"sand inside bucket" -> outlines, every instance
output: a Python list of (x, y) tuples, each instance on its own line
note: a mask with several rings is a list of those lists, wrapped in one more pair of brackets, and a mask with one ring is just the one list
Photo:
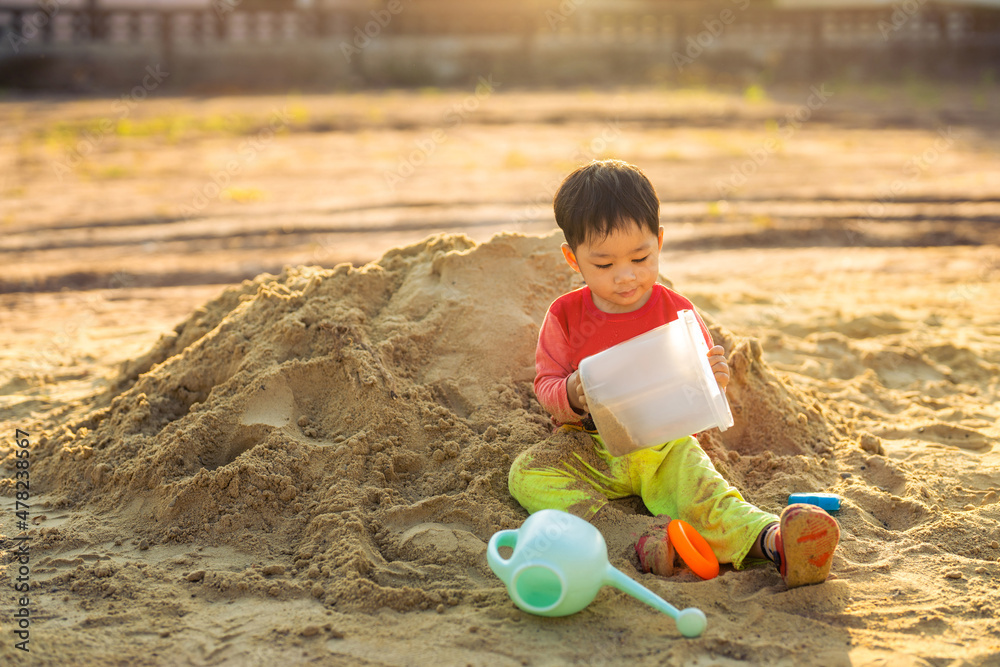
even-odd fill
[(635, 450), (639, 446), (625, 424), (621, 422), (613, 412), (601, 402), (588, 402), (594, 423), (607, 449), (612, 455), (619, 456)]

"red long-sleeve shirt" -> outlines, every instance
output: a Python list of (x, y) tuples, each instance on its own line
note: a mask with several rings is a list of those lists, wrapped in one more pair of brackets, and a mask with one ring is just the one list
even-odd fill
[(582, 359), (678, 318), (678, 311), (686, 309), (694, 311), (709, 347), (714, 344), (706, 326), (689, 300), (660, 284), (655, 284), (649, 299), (640, 309), (626, 313), (606, 313), (597, 309), (588, 286), (563, 295), (551, 304), (541, 327), (536, 352), (536, 376), (533, 389), (540, 402), (558, 424), (579, 422), (586, 415), (575, 412), (569, 403), (567, 392), (567, 378), (577, 370)]

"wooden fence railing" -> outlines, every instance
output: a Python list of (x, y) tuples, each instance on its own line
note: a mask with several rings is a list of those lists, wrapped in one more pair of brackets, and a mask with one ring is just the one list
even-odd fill
[[(381, 8), (361, 11), (345, 8), (266, 10), (249, 6), (250, 0), (215, 0), (208, 8), (71, 7), (60, 4), (66, 0), (36, 0), (36, 7), (0, 5), (0, 65), (0, 83), (27, 78), (26, 54), (35, 58), (29, 66), (40, 68), (39, 54), (49, 53), (48, 62), (71, 60), (99, 49), (108, 63), (110, 51), (155, 52), (158, 62), (170, 62), (180, 53), (189, 61), (225, 52), (247, 53), (236, 46), (282, 47), (283, 53), (342, 50), (353, 76), (367, 81), (373, 71), (362, 66), (363, 57), (353, 58), (371, 43), (406, 45), (401, 60), (423, 52), (436, 54), (441, 45), (457, 41), (486, 57), (509, 58), (513, 51), (531, 68), (544, 68), (551, 54), (560, 54), (563, 62), (610, 55), (677, 65), (704, 52), (746, 62), (779, 52), (787, 63), (801, 61), (817, 71), (853, 58), (855, 68), (878, 64), (889, 71), (919, 63), (952, 63), (951, 72), (973, 62), (979, 69), (1000, 67), (1000, 11), (917, 0), (904, 0), (882, 9), (780, 10), (745, 0), (680, 4), (581, 0), (514, 0), (491, 3), (487, 12), (461, 3), (408, 0), (387, 0)], [(420, 38), (449, 38), (431, 42)], [(264, 47), (256, 55), (271, 53)]]
[(588, 10), (585, 2), (570, 14), (551, 9), (535, 13), (496, 10), (490, 13), (463, 11), (457, 6), (445, 11), (433, 11), (406, 4), (398, 14), (314, 9), (271, 11), (241, 8), (236, 0), (218, 0), (207, 9), (99, 8), (61, 7), (57, 0), (47, 0), (40, 8), (0, 6), (0, 51), (16, 44), (39, 41), (46, 44), (94, 42), (116, 44), (247, 42), (267, 44), (336, 37), (381, 38), (393, 36), (436, 36), (513, 35), (539, 37), (589, 38), (609, 43), (632, 44), (664, 42), (683, 44), (688, 37), (729, 37), (735, 34), (762, 44), (794, 38), (830, 46), (871, 38), (889, 44), (896, 42), (946, 42), (953, 45), (994, 44), (1000, 37), (1000, 11), (912, 2), (919, 10), (910, 15), (896, 8), (839, 10), (788, 10), (748, 8), (741, 12), (737, 3), (706, 6), (702, 11), (638, 13), (626, 6), (619, 10), (602, 5), (600, 10)]

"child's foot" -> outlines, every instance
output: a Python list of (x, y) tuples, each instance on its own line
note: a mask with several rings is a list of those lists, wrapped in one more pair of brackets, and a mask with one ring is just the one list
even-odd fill
[(836, 520), (825, 511), (815, 506), (806, 504), (794, 504), (786, 507), (780, 515), (780, 526), (776, 539), (777, 550), (780, 555), (779, 571), (789, 589), (805, 585), (820, 583), (826, 580), (832, 565), (833, 555), (839, 540), (840, 530)]
[(667, 522), (647, 529), (639, 539), (635, 546), (642, 571), (666, 577), (672, 576), (675, 558), (674, 549), (668, 537), (667, 526), (670, 520), (667, 516)]

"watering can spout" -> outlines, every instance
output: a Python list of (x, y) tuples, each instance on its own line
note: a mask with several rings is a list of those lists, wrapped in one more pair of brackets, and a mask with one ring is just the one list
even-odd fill
[(673, 618), (679, 631), (686, 637), (699, 637), (707, 627), (707, 620), (703, 612), (696, 608), (690, 608), (679, 610), (648, 589), (632, 579), (613, 566), (609, 564), (605, 575), (604, 582), (630, 595), (640, 601)]
[(628, 594), (642, 602), (676, 619), (679, 614), (679, 610), (648, 589), (629, 577), (613, 566), (609, 564), (605, 579), (605, 583), (614, 587)]

